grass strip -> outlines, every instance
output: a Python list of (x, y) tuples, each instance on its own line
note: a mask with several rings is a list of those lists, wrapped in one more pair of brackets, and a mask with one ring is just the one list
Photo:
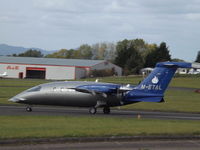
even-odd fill
[(61, 116), (4, 116), (0, 116), (0, 139), (26, 138), (41, 138), (64, 137), (83, 137), (114, 136), (124, 136), (147, 135), (200, 135), (200, 129), (199, 127), (200, 121), (169, 120), (145, 119), (127, 118), (114, 118), (90, 116), (91, 117), (83, 117)]
[(200, 111), (199, 106), (200, 108), (200, 94), (192, 91), (173, 90), (167, 90), (164, 98), (166, 102), (162, 103), (144, 102), (137, 103), (129, 105), (122, 107), (124, 109), (134, 109), (143, 110), (160, 111), (164, 111), (183, 112), (188, 112), (199, 113)]

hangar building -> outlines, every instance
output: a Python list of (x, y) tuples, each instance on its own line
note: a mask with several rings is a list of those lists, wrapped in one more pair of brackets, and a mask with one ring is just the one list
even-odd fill
[(2, 73), (6, 72), (7, 74), (7, 78), (34, 78), (47, 79), (58, 80), (73, 79), (77, 79), (84, 78), (89, 76), (90, 71), (94, 70), (113, 69), (116, 73), (116, 75), (122, 75), (122, 68), (109, 62), (105, 60), (96, 60), (74, 59), (66, 59), (48, 58), (44, 58), (22, 57), (12, 57), (0, 56), (0, 73)]

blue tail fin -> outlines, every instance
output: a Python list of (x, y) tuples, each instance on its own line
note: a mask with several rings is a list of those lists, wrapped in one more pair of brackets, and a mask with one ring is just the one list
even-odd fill
[(155, 69), (151, 72), (147, 78), (146, 78), (137, 86), (131, 91), (128, 92), (125, 96), (124, 101), (131, 102), (137, 101), (156, 102), (162, 102), (163, 100), (164, 93), (169, 84), (177, 69), (178, 68), (191, 68), (192, 63), (176, 62), (163, 62), (161, 63), (157, 63)]

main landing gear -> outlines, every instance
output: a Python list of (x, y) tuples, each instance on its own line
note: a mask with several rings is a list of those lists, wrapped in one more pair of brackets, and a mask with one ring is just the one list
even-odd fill
[(104, 107), (103, 110), (104, 114), (110, 114), (110, 107)]
[(31, 106), (27, 106), (26, 109), (27, 112), (31, 112), (32, 110)]
[[(110, 107), (107, 107), (107, 106), (103, 108), (103, 113), (106, 114), (110, 114)], [(92, 107), (89, 109), (89, 113), (92, 114), (96, 114), (97, 110), (97, 108), (93, 107)]]

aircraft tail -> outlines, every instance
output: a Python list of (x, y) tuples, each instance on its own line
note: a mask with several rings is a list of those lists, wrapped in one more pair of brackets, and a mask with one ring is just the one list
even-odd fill
[(125, 96), (124, 101), (129, 102), (138, 102), (142, 101), (147, 102), (162, 102), (164, 101), (163, 96), (164, 98), (164, 93), (168, 86), (178, 67), (179, 68), (191, 68), (192, 66), (192, 64), (191, 63), (179, 62), (160, 62), (162, 63), (157, 63), (155, 68), (141, 83), (132, 90), (128, 92)]

